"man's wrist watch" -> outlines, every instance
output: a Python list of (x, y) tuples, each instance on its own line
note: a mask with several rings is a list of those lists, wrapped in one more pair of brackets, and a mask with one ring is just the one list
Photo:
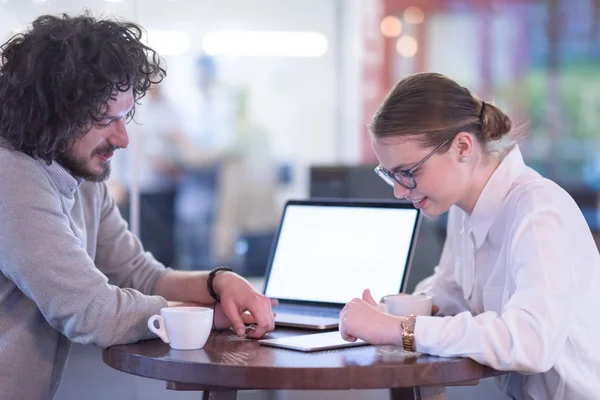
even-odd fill
[(416, 316), (411, 315), (406, 317), (405, 317), (401, 323), (402, 333), (402, 341), (404, 350), (412, 352), (416, 352), (416, 347), (414, 337), (414, 333), (416, 321)]
[(216, 303), (220, 303), (220, 298), (219, 296), (214, 289), (213, 285), (213, 281), (216, 274), (221, 271), (233, 271), (233, 269), (228, 267), (217, 267), (210, 272), (208, 276), (207, 283), (208, 293), (209, 291), (210, 296), (214, 299)]

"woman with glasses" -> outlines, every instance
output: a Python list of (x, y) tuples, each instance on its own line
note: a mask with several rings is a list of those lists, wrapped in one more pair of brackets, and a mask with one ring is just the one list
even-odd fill
[(500, 386), (510, 397), (518, 399), (594, 399), (598, 397), (600, 370), (600, 319), (595, 316), (600, 299), (600, 256), (588, 226), (578, 206), (563, 189), (525, 165), (517, 143), (520, 134), (511, 128), (511, 120), (498, 108), (482, 101), (452, 80), (439, 74), (425, 73), (411, 76), (399, 82), (388, 95), (374, 117), (371, 126), (373, 148), (380, 162), (375, 172), (392, 186), (396, 197), (409, 199), (427, 217), (435, 217), (449, 210), (446, 244), (439, 263), (433, 275), (420, 283), (414, 292), (432, 295), (436, 304), (434, 316), (392, 316), (379, 309), (368, 290), (347, 304), (340, 314), (340, 332), (346, 340), (362, 339), (373, 344), (396, 344), (408, 350), (435, 355), (467, 357), (496, 369), (510, 372), (500, 378)]

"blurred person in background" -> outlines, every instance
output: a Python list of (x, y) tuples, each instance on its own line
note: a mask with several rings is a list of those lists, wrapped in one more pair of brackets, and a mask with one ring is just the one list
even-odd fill
[(8, 399), (52, 399), (60, 380), (72, 342), (106, 347), (154, 337), (147, 328), (147, 319), (165, 307), (189, 304), (204, 304), (215, 308), (214, 328), (222, 329), (231, 326), (240, 337), (246, 334), (246, 323), (258, 323), (247, 335), (259, 338), (274, 327), (270, 300), (256, 291), (240, 276), (223, 268), (207, 272), (175, 271), (167, 268), (144, 250), (138, 238), (130, 232), (104, 182), (110, 175), (112, 158), (116, 150), (128, 147), (129, 139), (125, 125), (134, 114), (136, 101), (142, 98), (153, 83), (158, 83), (165, 74), (157, 53), (142, 43), (142, 30), (137, 24), (108, 20), (98, 20), (87, 14), (82, 16), (42, 16), (35, 20), (30, 29), (9, 39), (0, 49), (0, 206), (0, 397)]
[(219, 206), (215, 218), (214, 240), (213, 244), (215, 260), (239, 267), (243, 274), (253, 276), (263, 276), (280, 211), (276, 203), (277, 168), (274, 158), (268, 132), (252, 120), (250, 108), (250, 93), (248, 88), (239, 88), (237, 92), (237, 105), (236, 126), (237, 138), (235, 146), (235, 157), (230, 157), (228, 161), (222, 164), (219, 176)]
[(510, 119), (498, 108), (481, 100), (447, 77), (431, 72), (406, 77), (394, 87), (377, 111), (370, 126), (373, 148), (380, 162), (377, 173), (393, 187), (395, 197), (408, 199), (429, 218), (449, 211), (447, 237), (442, 255), (433, 275), (417, 285), (415, 292), (433, 296), (436, 316), (394, 316), (381, 311), (368, 290), (347, 304), (340, 314), (340, 330), (343, 337), (352, 341), (359, 338), (373, 344), (396, 344), (407, 350), (441, 356), (469, 357), (477, 362), (508, 373), (498, 378), (499, 386), (513, 399), (597, 399), (600, 370), (600, 321), (593, 316), (600, 301), (600, 256), (582, 212), (566, 191), (525, 165), (517, 142), (521, 132), (513, 129)]
[(176, 139), (182, 157), (183, 171), (178, 189), (176, 201), (177, 265), (183, 269), (209, 269), (215, 264), (214, 247), (215, 220), (219, 212), (221, 189), (219, 184), (224, 165), (235, 156), (237, 104), (235, 94), (229, 87), (218, 80), (215, 60), (211, 56), (201, 55), (196, 64), (198, 95), (197, 109), (189, 118), (189, 123)]
[(177, 115), (164, 93), (163, 87), (157, 83), (148, 90), (147, 95), (136, 109), (135, 123), (128, 125), (138, 139), (133, 143), (137, 146), (116, 159), (112, 176), (108, 184), (112, 194), (118, 196), (117, 200), (124, 218), (129, 220), (129, 208), (128, 195), (131, 191), (133, 179), (139, 188), (140, 208), (140, 238), (145, 249), (151, 252), (156, 259), (166, 265), (173, 266), (175, 261), (175, 197), (181, 168), (179, 164), (180, 157), (174, 138), (179, 134), (181, 128)]

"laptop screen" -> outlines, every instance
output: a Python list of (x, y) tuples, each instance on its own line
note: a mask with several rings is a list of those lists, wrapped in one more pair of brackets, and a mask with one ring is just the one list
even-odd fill
[(406, 272), (418, 219), (418, 211), (410, 206), (397, 203), (362, 205), (344, 205), (292, 204), (286, 206), (271, 261), (265, 292), (271, 298), (344, 304), (361, 294), (365, 288), (369, 288), (377, 302), (384, 295), (399, 292)]

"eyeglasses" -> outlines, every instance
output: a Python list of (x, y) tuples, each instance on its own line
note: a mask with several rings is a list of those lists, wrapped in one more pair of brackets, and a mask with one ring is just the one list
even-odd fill
[(400, 169), (393, 171), (389, 171), (380, 165), (376, 167), (374, 171), (387, 183), (394, 188), (396, 182), (405, 188), (410, 189), (415, 189), (417, 185), (414, 176), (415, 171), (425, 163), (430, 158), (450, 141), (446, 140), (423, 159), (410, 169)]

